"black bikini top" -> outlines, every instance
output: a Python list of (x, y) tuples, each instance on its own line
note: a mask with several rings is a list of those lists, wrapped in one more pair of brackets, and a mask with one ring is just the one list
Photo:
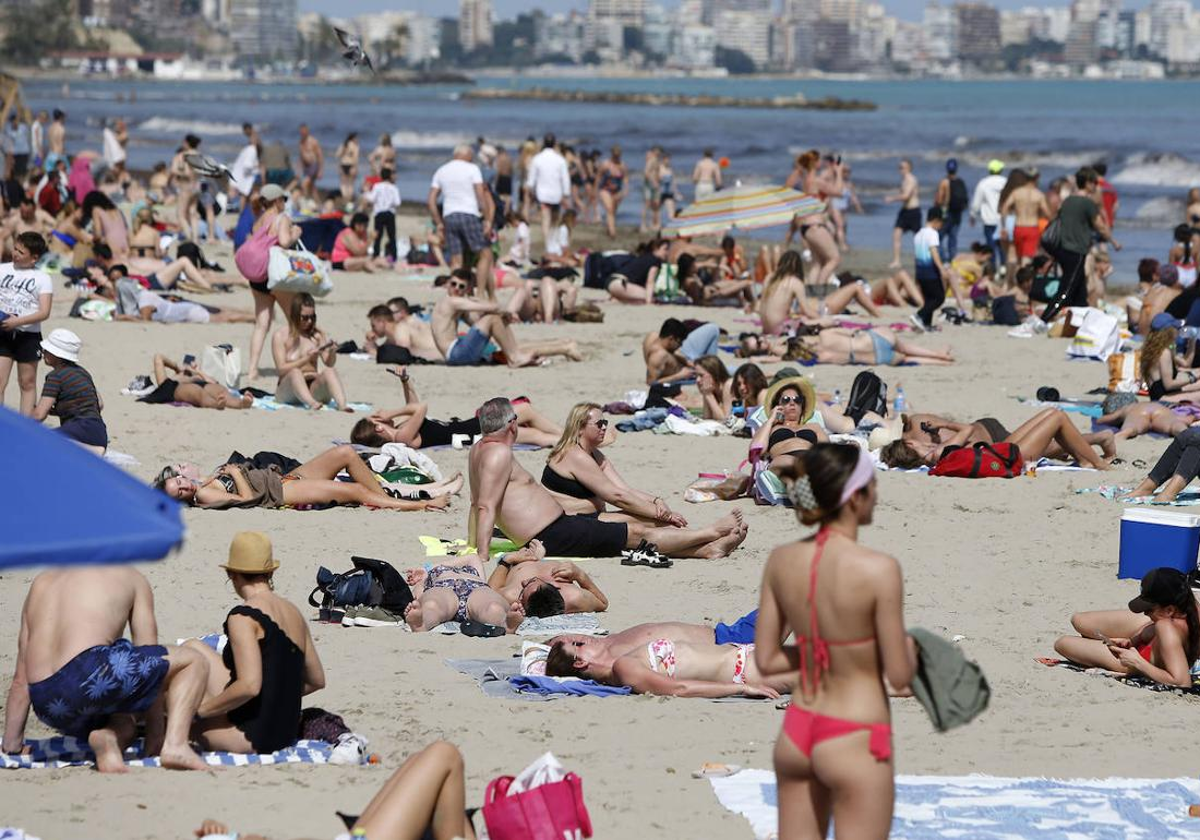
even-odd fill
[(581, 499), (592, 499), (596, 494), (581, 483), (574, 479), (565, 477), (555, 471), (547, 464), (544, 468), (541, 480), (544, 487), (553, 492)]
[(814, 445), (819, 442), (816, 432), (811, 429), (803, 428), (794, 431), (787, 428), (777, 428), (771, 432), (768, 443), (768, 450), (772, 449), (779, 443), (793, 439), (798, 439), (805, 440)]

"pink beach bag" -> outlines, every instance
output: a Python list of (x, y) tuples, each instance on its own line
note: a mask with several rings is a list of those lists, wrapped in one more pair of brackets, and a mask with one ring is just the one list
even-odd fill
[(508, 789), (514, 780), (514, 776), (502, 776), (491, 781), (487, 788), (482, 812), (491, 840), (580, 840), (592, 837), (592, 824), (583, 799), (581, 778), (574, 773), (568, 773), (562, 781), (547, 783), (518, 794), (508, 795)]

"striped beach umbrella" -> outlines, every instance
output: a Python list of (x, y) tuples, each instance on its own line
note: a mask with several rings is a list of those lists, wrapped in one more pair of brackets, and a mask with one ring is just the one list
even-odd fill
[(739, 186), (719, 191), (706, 198), (688, 205), (664, 227), (663, 234), (670, 236), (693, 236), (720, 233), (730, 230), (747, 230), (788, 224), (796, 216), (802, 217), (822, 212), (826, 204), (816, 197), (780, 186), (765, 185), (761, 186)]

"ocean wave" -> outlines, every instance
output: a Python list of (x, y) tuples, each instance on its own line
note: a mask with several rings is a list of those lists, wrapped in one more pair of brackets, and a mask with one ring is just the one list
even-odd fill
[(1176, 154), (1169, 153), (1141, 153), (1129, 156), (1124, 169), (1112, 176), (1111, 181), (1118, 184), (1182, 187), (1200, 184), (1200, 164)]
[[(228, 123), (198, 120), (179, 119), (164, 117), (153, 117), (136, 126), (138, 131), (179, 135), (194, 134), (202, 138), (214, 135), (236, 135), (242, 133), (242, 127), (240, 123)], [(260, 130), (264, 127), (259, 125)]]
[(1170, 225), (1182, 221), (1185, 211), (1185, 201), (1168, 197), (1161, 196), (1145, 201), (1135, 212), (1133, 220), (1137, 223), (1152, 226)]
[[(1075, 152), (1042, 152), (988, 149), (965, 149), (961, 147), (953, 149), (907, 152), (895, 149), (859, 150), (847, 150), (843, 152), (845, 159), (851, 162), (898, 160), (906, 157), (919, 161), (941, 163), (952, 157), (957, 159), (961, 167), (985, 168), (991, 159), (1000, 159), (1010, 167), (1021, 167), (1036, 166), (1042, 170), (1061, 170), (1069, 172), (1104, 158), (1105, 154), (1098, 150), (1087, 150)], [(808, 149), (788, 148), (792, 155), (798, 154)]]
[[(455, 146), (463, 143), (474, 144), (478, 135), (441, 131), (428, 132), (405, 130), (398, 130), (391, 134), (393, 145), (398, 148), (415, 149), (451, 149)], [(514, 139), (509, 139), (487, 136), (487, 141), (494, 145), (501, 145), (510, 150), (519, 147), (522, 141)]]

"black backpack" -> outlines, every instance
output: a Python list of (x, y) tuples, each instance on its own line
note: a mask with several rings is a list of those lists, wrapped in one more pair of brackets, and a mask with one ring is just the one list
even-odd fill
[[(334, 607), (357, 606), (379, 606), (400, 615), (413, 599), (412, 591), (398, 571), (386, 561), (352, 555), (353, 571), (335, 574), (323, 566), (319, 567), (316, 577), (317, 586), (311, 592), (308, 600), (311, 606), (320, 608), (322, 619), (328, 620), (328, 612)], [(316, 600), (319, 592), (322, 600)]]
[(947, 207), (950, 213), (961, 215), (967, 208), (969, 204), (969, 198), (966, 185), (962, 178), (958, 177), (949, 178), (949, 197)]
[(873, 412), (883, 417), (887, 417), (887, 385), (871, 369), (858, 373), (853, 382), (845, 408), (845, 416), (851, 418), (857, 426), (867, 412)]

